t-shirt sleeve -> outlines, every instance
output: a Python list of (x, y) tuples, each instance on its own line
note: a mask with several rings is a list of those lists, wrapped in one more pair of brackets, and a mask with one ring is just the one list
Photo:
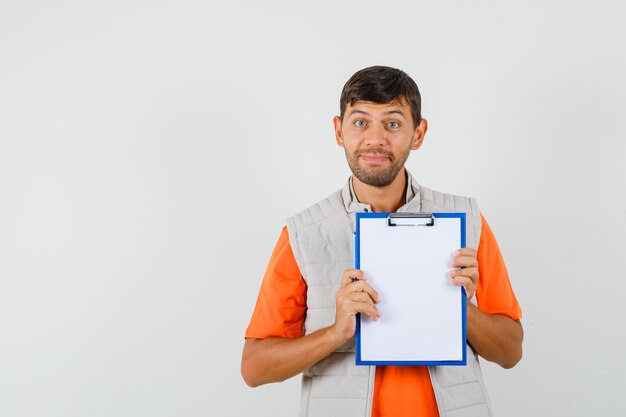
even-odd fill
[(307, 288), (296, 261), (290, 243), (287, 228), (284, 226), (271, 257), (262, 282), (257, 301), (251, 320), (245, 334), (245, 338), (267, 338), (272, 337), (295, 338), (303, 335), (303, 326), (306, 313), (306, 298)]
[(476, 293), (477, 301), (479, 309), (489, 314), (500, 314), (505, 315), (515, 320), (521, 319), (522, 311), (513, 291), (502, 255), (495, 237), (485, 218), (481, 214), (482, 228), (478, 251), (477, 255), (479, 267), (479, 278)]

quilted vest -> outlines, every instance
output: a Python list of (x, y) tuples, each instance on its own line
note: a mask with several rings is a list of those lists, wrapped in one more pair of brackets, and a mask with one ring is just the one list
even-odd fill
[[(305, 335), (335, 324), (335, 295), (340, 286), (341, 277), (344, 270), (353, 267), (353, 236), (355, 228), (355, 213), (371, 211), (371, 206), (358, 202), (353, 191), (350, 178), (344, 188), (287, 220), (290, 244), (302, 275), (307, 285), (307, 311), (304, 327)], [(375, 366), (355, 366), (354, 337), (351, 340), (303, 373), (302, 383), (300, 417), (370, 417), (372, 412), (372, 397), (374, 386)], [(488, 417), (492, 415), (489, 400), (485, 389), (477, 356), (468, 344), (466, 366), (441, 366), (429, 367), (430, 376), (441, 417)], [(402, 212), (466, 212), (466, 237), (467, 247), (478, 248), (481, 229), (480, 213), (475, 199), (441, 193), (419, 185), (407, 171), (407, 203), (397, 211)]]

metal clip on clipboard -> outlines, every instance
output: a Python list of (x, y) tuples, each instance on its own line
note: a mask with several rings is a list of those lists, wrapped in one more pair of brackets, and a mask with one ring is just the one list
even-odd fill
[(431, 213), (390, 213), (387, 218), (388, 226), (434, 226), (434, 215)]

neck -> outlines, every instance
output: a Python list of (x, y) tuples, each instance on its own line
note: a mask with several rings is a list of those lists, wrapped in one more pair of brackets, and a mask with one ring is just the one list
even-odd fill
[(402, 170), (389, 185), (382, 187), (377, 187), (366, 184), (362, 182), (353, 176), (352, 181), (353, 188), (359, 202), (370, 205), (373, 212), (395, 212), (406, 203), (406, 183), (407, 185), (405, 170)]

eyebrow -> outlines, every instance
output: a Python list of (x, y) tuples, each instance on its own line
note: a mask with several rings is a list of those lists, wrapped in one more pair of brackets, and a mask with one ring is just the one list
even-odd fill
[[(384, 114), (388, 115), (389, 114), (397, 114), (401, 116), (405, 119), (406, 119), (405, 115), (404, 114), (401, 110), (394, 109), (386, 112)], [(355, 114), (362, 114), (367, 116), (371, 116), (370, 115), (369, 113), (362, 110), (355, 109), (350, 112), (349, 116), (351, 116)]]

